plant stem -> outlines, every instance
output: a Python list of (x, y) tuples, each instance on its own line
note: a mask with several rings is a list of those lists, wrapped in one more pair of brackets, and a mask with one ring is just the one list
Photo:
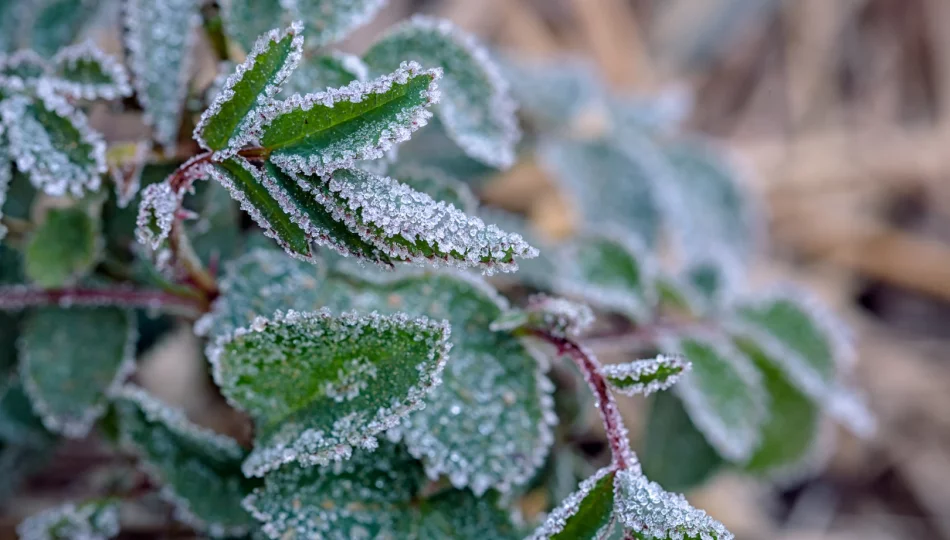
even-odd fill
[(614, 468), (625, 469), (635, 466), (638, 462), (630, 448), (627, 431), (614, 399), (608, 388), (599, 363), (594, 355), (584, 346), (568, 338), (553, 335), (547, 331), (538, 329), (528, 329), (527, 333), (556, 347), (559, 354), (570, 357), (583, 375), (596, 399), (596, 405), (600, 412), (604, 425), (611, 451)]
[(113, 306), (173, 310), (192, 316), (199, 316), (207, 310), (207, 303), (196, 297), (172, 294), (162, 291), (142, 289), (135, 289), (127, 287), (42, 289), (21, 285), (0, 286), (0, 310), (18, 310), (30, 307), (53, 305), (66, 306)]
[(219, 292), (215, 277), (206, 269), (194, 250), (181, 221), (176, 219), (173, 223), (169, 238), (169, 244), (176, 261), (180, 263), (187, 273), (190, 280), (205, 294), (209, 301), (217, 297)]

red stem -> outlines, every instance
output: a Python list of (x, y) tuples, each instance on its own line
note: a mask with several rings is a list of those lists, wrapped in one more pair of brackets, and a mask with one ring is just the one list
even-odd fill
[(36, 306), (50, 305), (73, 306), (110, 306), (180, 310), (190, 315), (198, 316), (206, 311), (207, 306), (200, 298), (174, 294), (156, 290), (131, 289), (125, 286), (110, 288), (41, 289), (20, 285), (0, 286), (0, 310), (16, 310)]
[(545, 331), (531, 328), (528, 333), (555, 346), (560, 354), (570, 357), (582, 373), (597, 401), (596, 405), (600, 412), (603, 421), (615, 468), (624, 469), (636, 465), (637, 461), (629, 445), (627, 431), (614, 399), (608, 388), (599, 363), (595, 357), (583, 346), (568, 338), (553, 335)]

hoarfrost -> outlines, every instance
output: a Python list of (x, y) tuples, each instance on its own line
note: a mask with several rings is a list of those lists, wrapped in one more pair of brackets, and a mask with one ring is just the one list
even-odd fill
[(55, 75), (49, 79), (49, 83), (55, 91), (70, 98), (90, 100), (101, 99), (112, 100), (133, 95), (127, 72), (122, 65), (112, 57), (104, 53), (89, 40), (78, 44), (61, 49), (52, 59)]
[(602, 373), (614, 389), (619, 393), (631, 396), (641, 394), (645, 396), (657, 391), (665, 390), (674, 384), (691, 369), (691, 364), (681, 355), (666, 355), (660, 354), (656, 358), (603, 366)]
[(147, 186), (142, 192), (142, 198), (137, 215), (135, 235), (138, 241), (148, 247), (153, 251), (157, 251), (168, 238), (178, 209), (181, 205), (182, 195), (177, 193), (166, 180)]
[(118, 535), (120, 526), (118, 504), (110, 501), (94, 501), (81, 504), (70, 502), (48, 509), (29, 517), (17, 526), (17, 534), (21, 540), (56, 540), (62, 538), (77, 540), (108, 540)]

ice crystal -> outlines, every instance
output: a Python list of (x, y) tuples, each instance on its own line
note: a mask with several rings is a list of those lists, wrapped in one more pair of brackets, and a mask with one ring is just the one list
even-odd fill
[(98, 99), (112, 100), (132, 95), (132, 91), (126, 71), (120, 63), (99, 49), (90, 40), (85, 42), (61, 49), (52, 59), (54, 74), (48, 81), (55, 91), (70, 98), (91, 100)]
[(29, 175), (34, 186), (53, 196), (72, 195), (80, 198), (86, 190), (94, 191), (100, 186), (100, 174), (107, 172), (105, 156), (105, 144), (101, 136), (89, 127), (85, 116), (55, 92), (46, 81), (41, 80), (36, 87), (36, 101), (20, 95), (0, 101), (0, 118), (5, 126), (10, 152), (15, 158), (18, 170)]
[(159, 144), (167, 150), (173, 147), (177, 138), (184, 101), (188, 91), (192, 49), (196, 39), (196, 29), (200, 23), (199, 2), (195, 0), (129, 0), (125, 5), (125, 44), (128, 51), (128, 60), (137, 96), (144, 110), (146, 123), (153, 127), (155, 138)]
[(392, 176), (416, 191), (426, 193), (436, 201), (445, 202), (468, 214), (474, 214), (478, 209), (478, 201), (467, 184), (449, 175), (441, 169), (429, 166), (412, 164), (400, 164), (395, 167)]
[(353, 167), (356, 161), (380, 158), (395, 145), (408, 139), (413, 132), (425, 125), (431, 116), (428, 107), (439, 100), (440, 95), (436, 82), (442, 75), (441, 69), (424, 70), (415, 62), (404, 62), (392, 73), (368, 82), (354, 81), (346, 86), (301, 96), (296, 94), (283, 101), (277, 101), (262, 110), (260, 122), (251, 127), (251, 132), (258, 133), (261, 145), (271, 150), (270, 160), (288, 172), (323, 175), (337, 169)]
[(656, 358), (640, 360), (618, 364), (607, 365), (603, 367), (602, 372), (610, 384), (617, 392), (627, 395), (648, 395), (654, 392), (665, 390), (678, 381), (681, 376), (690, 371), (691, 363), (681, 356), (660, 354)]
[[(597, 521), (605, 527), (610, 525), (613, 512), (614, 480), (617, 471), (609, 467), (604, 467), (582, 482), (575, 491), (567, 497), (553, 510), (549, 513), (545, 520), (526, 540), (546, 540), (556, 538), (566, 538), (563, 534), (571, 532), (564, 530), (585, 504), (591, 506), (587, 509), (599, 514)], [(588, 495), (593, 497), (588, 501)]]
[(17, 527), (17, 533), (21, 540), (58, 540), (67, 538), (71, 540), (107, 540), (119, 535), (119, 508), (114, 501), (95, 501), (79, 504), (68, 502), (59, 506), (45, 510), (26, 519)]
[(508, 168), (515, 162), (515, 146), (521, 135), (515, 114), (516, 104), (509, 94), (508, 86), (482, 45), (476, 39), (447, 20), (417, 15), (408, 21), (395, 26), (386, 34), (365, 54), (364, 59), (371, 68), (380, 71), (390, 69), (403, 60), (408, 59), (432, 66), (441, 66), (445, 71), (444, 85), (445, 97), (437, 109), (449, 135), (469, 156), (493, 167)]
[(151, 140), (143, 140), (132, 144), (131, 154), (125, 159), (117, 160), (109, 165), (110, 171), (114, 186), (116, 198), (116, 204), (121, 208), (126, 208), (139, 193), (142, 175), (152, 149)]
[(182, 197), (173, 189), (169, 183), (164, 181), (147, 186), (142, 192), (142, 199), (138, 210), (135, 233), (138, 241), (154, 251), (159, 249), (168, 238), (174, 221), (176, 212), (180, 206)]
[(735, 537), (719, 522), (711, 518), (704, 511), (691, 507), (683, 495), (664, 491), (658, 484), (650, 481), (644, 476), (633, 471), (623, 470), (617, 472), (615, 482), (615, 510), (622, 524), (627, 528), (646, 540), (731, 540)]

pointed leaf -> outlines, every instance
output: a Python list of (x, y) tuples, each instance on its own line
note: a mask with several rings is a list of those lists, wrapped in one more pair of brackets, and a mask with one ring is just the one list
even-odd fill
[(558, 505), (547, 517), (544, 522), (527, 540), (572, 540), (599, 540), (602, 534), (612, 523), (614, 504), (614, 479), (617, 471), (608, 468), (603, 468), (580, 484), (578, 489)]
[(617, 471), (615, 483), (615, 510), (622, 524), (627, 529), (634, 532), (638, 537), (647, 540), (732, 540), (735, 536), (727, 531), (721, 523), (708, 516), (704, 511), (691, 507), (683, 495), (664, 491), (657, 483), (649, 481), (644, 475), (628, 470)]
[(450, 137), (470, 156), (493, 167), (508, 168), (515, 162), (515, 145), (520, 137), (515, 111), (516, 105), (509, 95), (507, 84), (481, 44), (472, 36), (448, 21), (424, 16), (415, 16), (410, 21), (396, 26), (376, 42), (364, 56), (364, 60), (373, 72), (383, 73), (393, 69), (405, 60), (413, 60), (430, 67), (441, 67), (444, 71), (443, 84), (445, 91), (438, 113)]
[(603, 366), (602, 371), (611, 387), (619, 393), (632, 396), (637, 394), (648, 395), (654, 392), (667, 389), (677, 382), (681, 376), (690, 371), (691, 365), (685, 358), (678, 356), (661, 355), (654, 358)]
[(147, 246), (154, 251), (159, 249), (169, 237), (176, 213), (181, 206), (181, 195), (175, 192), (168, 182), (158, 182), (146, 186), (142, 193), (136, 221), (135, 235), (138, 242)]
[(245, 60), (226, 81), (202, 116), (194, 131), (194, 138), (203, 148), (216, 151), (223, 156), (236, 152), (252, 138), (252, 128), (257, 120), (256, 115), (258, 110), (268, 104), (300, 62), (304, 40), (300, 23), (294, 23), (283, 31), (272, 30), (259, 38)]
[(514, 311), (507, 313), (492, 323), (490, 329), (497, 331), (511, 331), (521, 328), (542, 330), (555, 336), (564, 338), (581, 334), (594, 322), (594, 315), (588, 306), (570, 301), (565, 299), (539, 294), (529, 298), (527, 307), (522, 311)]
[(49, 209), (46, 219), (33, 234), (26, 249), (25, 270), (27, 277), (42, 288), (55, 288), (70, 284), (89, 273), (96, 263), (103, 244), (97, 222), (83, 209), (79, 207), (61, 209)]
[(68, 502), (33, 515), (22, 522), (17, 528), (17, 533), (22, 540), (62, 540), (73, 539), (94, 540), (105, 540), (113, 538), (119, 534), (119, 510), (117, 502), (112, 500), (101, 500), (79, 504)]
[(537, 251), (522, 240), (521, 235), (505, 233), (493, 225), (486, 225), (478, 218), (470, 218), (455, 208), (444, 203), (437, 203), (427, 195), (416, 191), (388, 177), (380, 177), (364, 171), (354, 169), (334, 171), (328, 181), (310, 176), (296, 176), (297, 180), (304, 189), (310, 192), (315, 200), (329, 210), (332, 216), (389, 257), (406, 262), (481, 268), (488, 275), (497, 270), (507, 272), (517, 270), (516, 257), (530, 258), (537, 255)]
[(295, 93), (306, 94), (320, 91), (329, 88), (337, 88), (345, 86), (355, 81), (364, 81), (368, 79), (368, 69), (359, 57), (334, 50), (331, 54), (304, 59), (288, 80), (283, 89), (282, 94), (289, 96)]
[(413, 189), (428, 195), (437, 202), (444, 202), (468, 214), (474, 214), (478, 208), (478, 201), (467, 185), (438, 169), (433, 167), (413, 165), (403, 165), (396, 167), (392, 174), (393, 177)]
[(706, 437), (695, 427), (681, 400), (672, 393), (662, 392), (652, 398), (640, 456), (643, 472), (649, 478), (672, 491), (685, 492), (705, 482), (724, 464), (723, 459), (707, 441)]
[(276, 102), (264, 110), (259, 139), (261, 143), (270, 153), (270, 160), (286, 171), (323, 175), (340, 168), (352, 167), (357, 160), (378, 158), (395, 145), (408, 139), (413, 131), (425, 125), (431, 114), (427, 108), (440, 97), (435, 83), (441, 76), (440, 70), (424, 70), (415, 62), (401, 64), (397, 70), (367, 83), (356, 81), (344, 87), (301, 96), (295, 95), (282, 102)]
[(0, 102), (0, 118), (5, 126), (11, 154), (15, 157), (17, 169), (28, 174), (33, 185), (53, 196), (72, 195), (80, 198), (86, 190), (96, 191), (100, 185), (100, 175), (106, 172), (105, 145), (100, 135), (89, 128), (86, 117), (61, 97), (54, 94), (52, 88), (45, 82), (41, 81), (36, 89), (37, 99), (32, 100), (24, 96), (15, 96)]
[(215, 380), (231, 403), (251, 414), (257, 420), (256, 447), (242, 468), (248, 476), (259, 476), (293, 460), (305, 466), (322, 465), (350, 457), (353, 446), (375, 446), (375, 435), (398, 424), (401, 417), (423, 406), (422, 399), (441, 382), (440, 376), (447, 356), (449, 326), (424, 317), (412, 319), (405, 315), (383, 316), (374, 313), (362, 316), (349, 312), (335, 318), (327, 309), (319, 312), (276, 312), (270, 320), (259, 317), (247, 328), (219, 338), (209, 352)]
[(173, 147), (177, 138), (184, 102), (189, 86), (191, 55), (200, 19), (198, 0), (128, 0), (125, 5), (125, 25), (124, 40), (137, 97), (145, 112), (145, 122), (153, 128), (155, 140), (167, 150)]
[(20, 371), (24, 387), (47, 428), (70, 437), (84, 437), (97, 419), (105, 412), (108, 398), (134, 367), (134, 349), (137, 333), (131, 313), (117, 308), (69, 308), (48, 307), (35, 310), (26, 321), (20, 343)]
[(80, 44), (61, 49), (53, 58), (53, 76), (50, 80), (50, 84), (56, 92), (73, 99), (84, 99), (88, 100), (101, 99), (112, 100), (133, 95), (126, 70), (117, 60), (101, 51), (90, 40)]
[(119, 391), (115, 405), (118, 412), (122, 443), (140, 455), (145, 471), (164, 487), (160, 495), (174, 506), (176, 519), (212, 536), (240, 535), (251, 530), (254, 524), (253, 519), (241, 506), (241, 500), (258, 484), (242, 475), (240, 465), (246, 452), (233, 439), (196, 425), (187, 419), (182, 411), (168, 406), (136, 387), (128, 386)]

